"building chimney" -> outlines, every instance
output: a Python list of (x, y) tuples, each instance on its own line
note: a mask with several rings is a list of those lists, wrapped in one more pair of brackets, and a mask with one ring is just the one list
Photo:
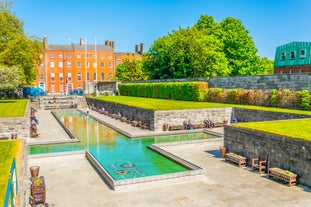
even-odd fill
[(46, 48), (48, 44), (48, 39), (46, 35), (45, 35), (43, 39), (43, 44), (45, 49)]
[(135, 45), (135, 51), (136, 53), (140, 53), (139, 46), (140, 45)]
[(84, 38), (80, 38), (80, 46), (84, 46), (85, 44), (85, 39)]
[(115, 42), (113, 41), (111, 41), (111, 45), (112, 49), (115, 49)]
[(111, 46), (111, 44), (109, 40), (106, 40), (105, 43), (106, 46)]
[(144, 43), (141, 43), (140, 46), (140, 54), (142, 55), (144, 52)]

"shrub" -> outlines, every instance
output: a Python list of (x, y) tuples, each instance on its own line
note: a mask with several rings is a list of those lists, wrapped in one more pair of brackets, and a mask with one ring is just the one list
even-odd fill
[(309, 110), (310, 108), (310, 94), (308, 90), (303, 90), (299, 92), (298, 91), (299, 103), (299, 107), (304, 110)]

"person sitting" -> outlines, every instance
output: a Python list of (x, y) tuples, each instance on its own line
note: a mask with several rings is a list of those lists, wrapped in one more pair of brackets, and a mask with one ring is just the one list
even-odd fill
[(204, 121), (206, 128), (213, 128), (214, 126), (213, 122), (208, 118), (209, 119), (205, 120)]
[(122, 113), (118, 112), (115, 117), (116, 121), (117, 120), (121, 119), (121, 114)]
[(99, 112), (101, 114), (103, 114), (105, 111), (104, 107), (102, 107)]
[(187, 129), (192, 130), (194, 129), (193, 124), (192, 125), (190, 118), (187, 123)]

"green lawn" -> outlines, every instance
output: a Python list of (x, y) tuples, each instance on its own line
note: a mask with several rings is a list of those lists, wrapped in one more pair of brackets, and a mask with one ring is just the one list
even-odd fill
[(23, 117), (25, 114), (28, 101), (28, 99), (8, 99), (4, 100), (0, 100), (0, 118), (17, 117)]
[(280, 135), (285, 135), (290, 137), (295, 138), (311, 141), (311, 119), (301, 119), (297, 120), (286, 120), (274, 121), (260, 122), (240, 123), (233, 126), (244, 128), (256, 130), (270, 133)]
[(250, 109), (255, 110), (259, 110), (277, 112), (289, 113), (298, 114), (304, 114), (311, 115), (311, 111), (284, 109), (268, 107), (254, 106), (245, 105), (229, 104), (216, 103), (206, 102), (197, 102), (183, 101), (169, 100), (161, 99), (143, 98), (139, 97), (121, 96), (100, 96), (93, 99), (97, 99), (132, 106), (153, 110), (172, 110), (189, 109), (212, 108), (217, 108), (230, 107)]
[(20, 157), (22, 153), (23, 145), (24, 141), (22, 140), (13, 140), (15, 141), (9, 140), (10, 141), (6, 140), (7, 141), (0, 141), (0, 192), (0, 206), (4, 206), (4, 201), (8, 180), (10, 175), (9, 175), (12, 163), (13, 158), (16, 158), (17, 162), (17, 166), (19, 165), (20, 161)]

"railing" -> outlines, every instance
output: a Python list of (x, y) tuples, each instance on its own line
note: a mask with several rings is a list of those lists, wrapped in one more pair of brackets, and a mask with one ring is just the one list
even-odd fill
[(14, 207), (15, 205), (15, 198), (18, 193), (18, 185), (16, 169), (16, 159), (14, 158), (12, 162), (12, 164), (10, 172), (10, 178), (8, 179), (8, 183), (7, 187), (6, 194), (4, 202), (4, 207)]

